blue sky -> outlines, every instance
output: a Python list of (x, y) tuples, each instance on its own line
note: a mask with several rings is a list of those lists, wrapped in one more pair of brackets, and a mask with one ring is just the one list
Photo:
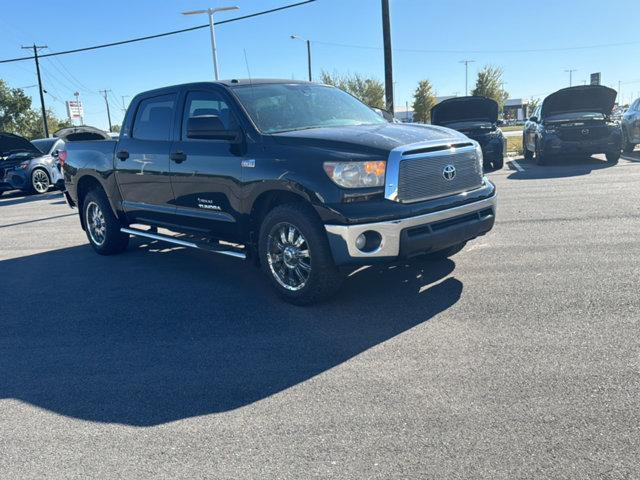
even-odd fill
[[(637, 0), (536, 0), (526, 11), (524, 2), (492, 0), (391, 0), (396, 104), (411, 103), (413, 89), (421, 78), (430, 79), (439, 95), (464, 94), (464, 66), (457, 62), (463, 59), (476, 60), (470, 67), (470, 85), (479, 67), (489, 63), (504, 68), (505, 87), (512, 97), (540, 97), (568, 85), (567, 68), (575, 68), (574, 85), (588, 79), (590, 72), (602, 71), (603, 83), (617, 88), (620, 80), (623, 99), (640, 96), (640, 64), (637, 60), (640, 38), (630, 21), (637, 19)], [(220, 26), (217, 30), (221, 78), (247, 77), (246, 54), (252, 76), (306, 79), (306, 48), (303, 42), (288, 39), (293, 32), (313, 40), (313, 69), (316, 76), (322, 71), (359, 73), (383, 79), (382, 37), (379, 0), (318, 0), (312, 4), (253, 19)], [(179, 12), (211, 6), (238, 5), (241, 11), (221, 14), (219, 20), (292, 3), (296, 0), (113, 0), (109, 2), (47, 1), (26, 0), (5, 2), (0, 23), (0, 60), (25, 55), (20, 44), (46, 44), (52, 52), (205, 24), (206, 16), (183, 17)], [(73, 99), (73, 92), (78, 90), (85, 105), (86, 123), (104, 128), (107, 124), (104, 102), (96, 91), (110, 88), (113, 123), (122, 121), (122, 97), (162, 85), (212, 79), (212, 69), (208, 29), (161, 39), (41, 60), (48, 105), (61, 116), (65, 115), (63, 100)], [(0, 77), (14, 87), (27, 87), (36, 83), (33, 60), (0, 65)], [(512, 50), (547, 50), (627, 42), (635, 44), (572, 50), (525, 52)], [(37, 106), (37, 88), (27, 88)]]

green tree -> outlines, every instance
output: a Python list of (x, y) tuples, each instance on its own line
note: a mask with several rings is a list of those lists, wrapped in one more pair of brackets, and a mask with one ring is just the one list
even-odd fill
[(429, 80), (420, 80), (414, 94), (413, 109), (413, 120), (416, 122), (428, 123), (430, 120), (431, 109), (436, 103), (436, 98), (434, 94), (432, 85)]
[[(30, 97), (25, 94), (24, 90), (15, 88), (11, 88), (7, 86), (6, 82), (0, 79), (0, 131), (5, 131), (18, 134), (29, 139), (37, 138), (44, 136), (44, 131), (41, 112), (32, 108), (32, 102)], [(62, 128), (72, 125), (71, 121), (66, 119), (64, 120), (58, 119), (51, 110), (47, 110), (47, 120), (50, 132), (52, 133)]]
[(117, 124), (113, 124), (112, 127), (111, 131), (115, 133), (119, 133), (121, 130), (121, 125)]
[(347, 75), (331, 74), (322, 70), (321, 77), (322, 83), (335, 86), (351, 94), (369, 106), (384, 109), (385, 107), (385, 97), (384, 87), (382, 83), (376, 79), (363, 77), (357, 73), (352, 75), (350, 74)]
[(479, 71), (475, 87), (471, 92), (472, 95), (477, 96), (482, 96), (490, 98), (496, 101), (499, 106), (499, 111), (502, 111), (504, 104), (508, 98), (508, 93), (504, 90), (502, 78), (503, 72), (501, 68), (489, 65), (488, 65)]
[(33, 120), (31, 105), (31, 98), (27, 96), (23, 90), (9, 87), (6, 82), (0, 79), (0, 131), (5, 131), (20, 134), (25, 131)]

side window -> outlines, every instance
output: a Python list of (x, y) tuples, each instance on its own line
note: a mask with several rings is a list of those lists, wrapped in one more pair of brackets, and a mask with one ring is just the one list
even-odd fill
[(170, 94), (145, 99), (141, 101), (138, 107), (134, 121), (133, 128), (132, 137), (136, 139), (145, 140), (165, 141), (171, 139), (171, 131), (175, 108), (175, 94)]
[(192, 117), (213, 115), (218, 117), (227, 130), (238, 128), (239, 124), (236, 116), (227, 103), (220, 94), (210, 91), (192, 91), (187, 94), (183, 115), (182, 126), (182, 139), (187, 141), (187, 129), (188, 119)]

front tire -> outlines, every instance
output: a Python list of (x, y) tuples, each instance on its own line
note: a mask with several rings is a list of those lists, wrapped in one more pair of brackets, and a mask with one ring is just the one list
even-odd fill
[(457, 244), (441, 250), (427, 254), (427, 258), (431, 260), (437, 260), (446, 259), (451, 257), (462, 251), (465, 246), (466, 246), (467, 242), (463, 242), (458, 244)]
[(524, 158), (526, 161), (530, 161), (533, 160), (533, 152), (532, 152), (528, 149), (525, 141), (523, 136), (523, 154)]
[(323, 226), (312, 209), (305, 204), (287, 204), (276, 207), (268, 213), (261, 225), (258, 248), (261, 266), (278, 294), (287, 302), (298, 305), (308, 305), (326, 299), (338, 291), (343, 279), (334, 262)]
[(504, 164), (504, 156), (502, 155), (500, 155), (497, 159), (492, 162), (494, 170), (500, 170), (503, 168)]
[(38, 194), (42, 194), (46, 193), (49, 189), (51, 185), (51, 181), (48, 174), (44, 169), (40, 168), (35, 168), (31, 174), (31, 183), (30, 188), (31, 192)]
[(635, 147), (635, 144), (631, 143), (629, 139), (628, 135), (625, 129), (622, 129), (622, 151), (625, 153), (632, 153)]
[(110, 205), (105, 193), (101, 190), (95, 189), (89, 192), (82, 201), (82, 209), (83, 221), (88, 240), (94, 250), (101, 255), (110, 255), (120, 253), (127, 249), (129, 239), (129, 235), (120, 231), (121, 226)]
[(536, 164), (542, 166), (546, 164), (546, 157), (543, 155), (542, 150), (540, 146), (539, 141), (536, 141), (535, 148), (535, 158)]
[(621, 154), (621, 152), (619, 151), (613, 151), (615, 152), (610, 152), (606, 153), (606, 158), (608, 163), (613, 164), (619, 163), (618, 162), (620, 158)]

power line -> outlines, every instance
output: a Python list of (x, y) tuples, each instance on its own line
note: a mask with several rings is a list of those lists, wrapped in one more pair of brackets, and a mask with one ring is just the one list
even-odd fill
[[(53, 52), (38, 56), (41, 58), (77, 53), (116, 46), (159, 38), (189, 32), (200, 29), (209, 28), (209, 24), (204, 24), (198, 26), (151, 35), (120, 41), (80, 48), (57, 52)], [(315, 2), (317, 0), (305, 0), (300, 2), (279, 7), (247, 15), (216, 22), (216, 25), (220, 25), (256, 17)], [(34, 55), (9, 59), (0, 60), (0, 64), (35, 59)]]
[[(583, 50), (614, 47), (635, 45), (640, 44), (640, 41), (633, 41), (631, 42), (624, 42), (565, 47), (542, 48), (534, 49), (508, 49), (486, 50), (471, 50), (441, 49), (424, 49), (394, 48), (393, 50), (398, 52), (417, 53), (438, 53), (461, 54), (484, 54), (517, 53), (534, 53), (564, 51)], [(311, 40), (315, 43), (330, 46), (349, 48), (376, 50), (382, 50), (384, 47), (377, 46), (348, 44), (331, 42), (316, 40)]]

